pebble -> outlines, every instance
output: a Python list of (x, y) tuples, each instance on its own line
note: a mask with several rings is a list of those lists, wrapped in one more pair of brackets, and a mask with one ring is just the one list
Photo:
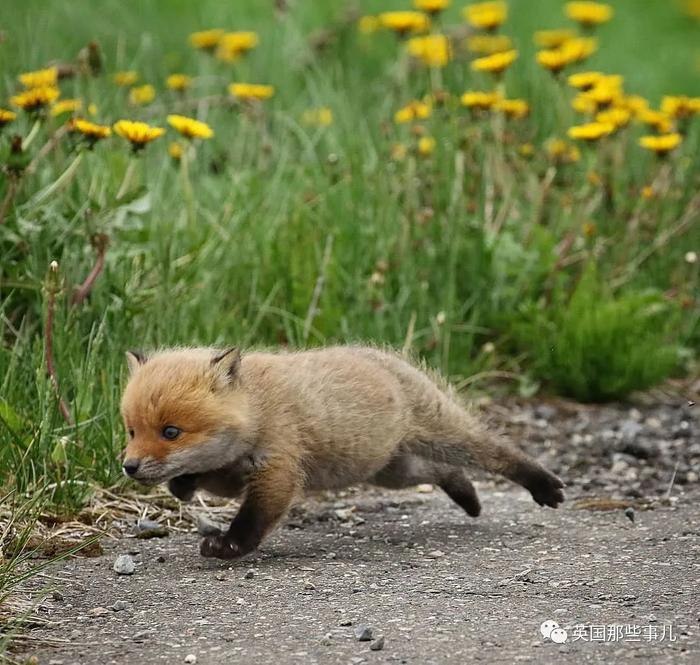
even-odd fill
[(166, 558), (162, 555), (160, 555), (156, 557), (156, 562), (160, 563), (164, 563), (166, 560)]
[(136, 524), (136, 530), (141, 531), (153, 529), (157, 529), (161, 528), (161, 524), (156, 521), (147, 518), (143, 518), (138, 520)]
[(355, 638), (359, 641), (369, 641), (373, 639), (374, 632), (372, 627), (362, 624), (360, 624), (354, 628), (354, 634)]
[(256, 573), (254, 569), (249, 569), (245, 572), (244, 577), (244, 579), (252, 579), (255, 577)]
[(373, 641), (370, 645), (370, 650), (375, 651), (379, 651), (383, 649), (384, 648), (385, 640), (384, 636), (380, 636), (380, 637)]
[(304, 589), (307, 590), (315, 590), (316, 588), (316, 586), (310, 581), (305, 581), (304, 584)]
[(420, 493), (429, 493), (433, 492), (434, 488), (432, 484), (420, 484), (416, 487), (416, 491)]
[(348, 619), (344, 619), (340, 621), (339, 624), (342, 627), (347, 627), (352, 625), (352, 620)]
[(56, 590), (52, 592), (52, 599), (57, 602), (63, 602), (65, 601), (65, 597), (60, 591)]
[(118, 611), (122, 611), (128, 609), (129, 605), (130, 604), (126, 601), (122, 600), (118, 600), (110, 606), (110, 609), (116, 612)]
[(197, 531), (200, 536), (211, 536), (220, 534), (222, 530), (218, 525), (203, 515), (198, 514), (196, 520)]
[(193, 664), (197, 662), (197, 656), (193, 654), (187, 654), (189, 655), (185, 656), (184, 662), (189, 664)]
[(219, 581), (225, 581), (226, 579), (226, 574), (222, 572), (220, 572), (215, 575), (215, 579)]
[(428, 552), (426, 556), (429, 558), (433, 558), (433, 559), (442, 557), (446, 554), (443, 551), (439, 550), (435, 550)]
[(630, 506), (631, 507), (627, 507), (624, 511), (625, 516), (632, 522), (634, 523), (635, 521), (635, 513), (634, 508)]
[(134, 634), (132, 639), (135, 641), (144, 641), (152, 635), (154, 631), (149, 629), (150, 630), (146, 630), (140, 631), (135, 634)]
[(88, 615), (92, 617), (100, 617), (107, 616), (110, 612), (104, 607), (96, 607), (88, 610)]
[(113, 566), (113, 570), (120, 575), (132, 575), (135, 570), (135, 564), (132, 557), (129, 555), (119, 555), (114, 562)]

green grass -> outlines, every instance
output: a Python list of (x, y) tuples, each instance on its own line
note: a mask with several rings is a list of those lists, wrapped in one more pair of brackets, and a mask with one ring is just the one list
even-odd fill
[[(275, 84), (277, 94), (256, 113), (206, 101), (189, 110), (215, 128), (215, 138), (199, 145), (187, 176), (166, 154), (167, 139), (158, 140), (135, 159), (118, 136), (81, 153), (66, 138), (22, 180), (0, 234), (0, 486), (29, 493), (51, 482), (53, 504), (70, 512), (86, 499), (86, 481), (107, 484), (118, 479), (123, 434), (117, 411), (126, 349), (174, 344), (311, 345), (364, 340), (406, 347), (455, 380), (480, 372), (505, 370), (587, 400), (619, 396), (681, 369), (679, 349), (698, 349), (698, 266), (684, 261), (685, 252), (698, 248), (699, 133), (696, 119), (679, 151), (665, 165), (635, 146), (642, 129), (634, 125), (599, 148), (584, 149), (578, 164), (555, 167), (542, 148), (548, 137), (563, 136), (575, 117), (567, 104), (572, 92), (535, 66), (532, 30), (564, 24), (559, 0), (515, 0), (507, 28), (522, 54), (504, 82), (509, 95), (526, 97), (534, 107), (530, 119), (504, 127), (490, 118), (471, 122), (463, 109), (438, 109), (423, 127), (438, 143), (430, 158), (417, 157), (410, 129), (392, 123), (393, 113), (406, 101), (429, 92), (437, 77), (409, 66), (392, 34), (359, 35), (342, 2), (293, 3), (290, 13), (274, 15), (268, 2), (145, 0), (130, 12), (124, 2), (29, 0), (0, 6), (1, 107), (17, 88), (16, 75), (54, 60), (69, 61), (93, 38), (102, 46), (106, 74), (64, 81), (63, 97), (79, 96), (98, 105), (98, 122), (140, 117), (162, 125), (178, 99), (162, 85), (166, 74), (180, 70), (198, 77), (190, 99), (221, 95), (230, 80), (247, 80)], [(697, 93), (697, 25), (664, 0), (620, 0), (615, 21), (600, 30), (601, 48), (587, 66), (626, 76), (626, 89), (658, 103), (663, 93)], [(226, 66), (188, 48), (187, 35), (195, 29), (217, 27), (258, 30), (261, 45), (238, 64)], [(130, 109), (109, 75), (118, 69), (133, 69), (158, 88), (157, 101), (143, 109)], [(76, 425), (63, 421), (44, 361), (47, 290), (57, 291), (53, 344), (59, 389)], [(6, 160), (11, 135), (32, 136), (25, 159), (32, 159), (61, 123), (52, 118), (33, 129), (33, 121), (24, 115), (0, 136)], [(87, 301), (72, 307), (69, 296), (94, 265), (93, 237), (109, 236), (106, 265)], [(490, 85), (461, 61), (441, 71), (442, 87), (454, 93)], [(590, 317), (597, 304), (575, 287), (591, 263), (606, 289), (603, 318)], [(331, 106), (335, 120), (329, 128), (308, 127), (299, 121), (305, 108)], [(650, 297), (676, 313), (672, 328), (645, 316)], [(631, 368), (628, 381), (611, 391), (599, 368)], [(644, 369), (650, 342), (669, 350), (649, 373)], [(550, 354), (540, 342), (553, 336), (562, 340), (563, 354)], [(622, 333), (626, 347), (597, 344), (608, 333)], [(391, 160), (392, 145), (401, 141), (409, 148), (405, 160)], [(663, 195), (646, 201), (639, 191), (654, 181)], [(368, 2), (361, 5), (369, 13), (404, 4)], [(116, 197), (131, 163), (135, 169), (124, 197)], [(323, 51), (308, 46), (322, 34), (332, 37)], [(460, 2), (444, 18), (445, 25), (458, 23)], [(517, 148), (532, 142), (536, 154), (525, 159)], [(629, 321), (654, 335), (631, 336)], [(323, 278), (317, 310), (311, 307), (321, 273)], [(580, 294), (581, 311), (568, 309), (573, 294)], [(49, 278), (49, 263), (58, 261), (59, 273)], [(591, 238), (582, 232), (592, 222), (597, 230)], [(0, 189), (3, 198), (11, 181), (4, 177)], [(565, 350), (575, 344), (575, 363)]]

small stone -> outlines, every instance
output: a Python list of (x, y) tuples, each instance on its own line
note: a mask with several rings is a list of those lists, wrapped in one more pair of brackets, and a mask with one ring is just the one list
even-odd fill
[(189, 654), (185, 657), (184, 662), (189, 664), (193, 664), (197, 662), (197, 656), (193, 654)]
[(118, 600), (110, 606), (110, 609), (116, 612), (118, 611), (122, 611), (128, 609), (129, 605), (130, 604), (126, 601), (122, 600)]
[(304, 589), (307, 590), (315, 590), (316, 588), (316, 586), (310, 581), (305, 581), (304, 584)]
[(426, 556), (429, 558), (434, 558), (432, 559), (439, 558), (445, 556), (444, 552), (440, 550), (435, 550), (428, 552)]
[(226, 579), (226, 574), (222, 572), (218, 572), (220, 573), (216, 573), (215, 578), (216, 580), (221, 581), (225, 581)]
[(354, 634), (355, 638), (359, 641), (371, 641), (373, 638), (374, 632), (372, 627), (362, 624), (360, 624), (354, 628)]
[(373, 641), (370, 645), (370, 650), (375, 651), (379, 651), (383, 649), (384, 648), (385, 640), (384, 636), (380, 636), (380, 637)]
[(52, 599), (57, 602), (63, 602), (65, 601), (65, 597), (60, 591), (56, 590), (52, 592)]
[(137, 632), (135, 635), (134, 633), (132, 640), (136, 641), (144, 641), (152, 635), (154, 631), (152, 630), (145, 630)]
[(113, 570), (119, 575), (132, 575), (135, 570), (135, 564), (133, 558), (129, 555), (119, 555), (114, 562), (113, 566)]
[(342, 627), (347, 627), (352, 625), (352, 620), (348, 619), (344, 619), (340, 621), (339, 624)]
[(166, 560), (166, 558), (162, 555), (160, 555), (156, 557), (156, 562), (160, 563), (164, 563)]
[(136, 524), (135, 533), (136, 538), (145, 539), (164, 537), (169, 536), (169, 531), (167, 528), (156, 521), (145, 518), (143, 519), (139, 519)]
[(218, 525), (203, 515), (198, 514), (196, 520), (197, 531), (200, 536), (211, 536), (220, 534), (222, 531)]
[(624, 511), (625, 516), (633, 523), (635, 522), (635, 512), (633, 507), (629, 506)]
[(433, 492), (434, 489), (432, 484), (420, 484), (416, 487), (416, 491), (420, 493), (429, 493)]
[(256, 573), (254, 569), (249, 569), (245, 572), (244, 577), (244, 579), (252, 579), (255, 577)]
[(87, 614), (92, 617), (100, 617), (107, 616), (110, 612), (104, 607), (96, 607), (89, 610)]

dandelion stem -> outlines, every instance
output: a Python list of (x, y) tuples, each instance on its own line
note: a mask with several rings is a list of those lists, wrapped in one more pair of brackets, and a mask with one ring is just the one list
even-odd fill
[(116, 195), (116, 199), (119, 200), (125, 195), (130, 185), (136, 165), (136, 159), (132, 157), (130, 160), (124, 175), (123, 179)]
[(4, 223), (6, 214), (13, 201), (18, 188), (19, 180), (17, 177), (9, 177), (8, 182), (7, 189), (3, 198), (2, 203), (0, 203), (0, 226)]
[(94, 266), (82, 284), (76, 288), (71, 299), (71, 304), (78, 305), (82, 303), (89, 295), (97, 279), (104, 268), (106, 252), (109, 239), (106, 234), (97, 234), (93, 240), (93, 245), (97, 251), (97, 257)]

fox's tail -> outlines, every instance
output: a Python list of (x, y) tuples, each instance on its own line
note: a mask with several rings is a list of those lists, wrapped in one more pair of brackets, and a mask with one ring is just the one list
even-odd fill
[[(527, 489), (537, 503), (555, 508), (564, 501), (563, 484), (561, 480), (523, 452), (505, 441), (499, 434), (490, 430), (450, 396), (435, 386), (437, 394), (426, 396), (433, 403), (427, 410), (424, 403), (417, 415), (416, 430), (404, 444), (413, 453), (427, 459), (456, 466), (473, 465), (505, 477)], [(425, 417), (426, 412), (431, 416)]]

